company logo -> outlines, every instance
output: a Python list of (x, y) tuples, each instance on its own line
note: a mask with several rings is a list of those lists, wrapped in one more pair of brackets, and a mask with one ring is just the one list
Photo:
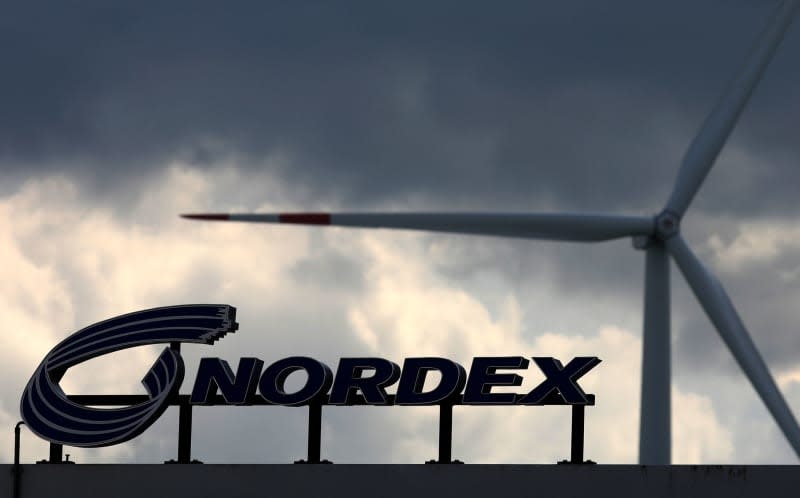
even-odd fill
[[(509, 392), (507, 388), (520, 387), (524, 380), (520, 374), (529, 369), (530, 360), (524, 356), (474, 357), (468, 372), (461, 364), (445, 358), (433, 357), (406, 358), (401, 366), (387, 359), (375, 357), (341, 358), (335, 371), (319, 360), (300, 355), (281, 359), (265, 367), (264, 361), (255, 357), (243, 357), (235, 370), (222, 358), (201, 358), (189, 400), (189, 405), (267, 405), (302, 406), (311, 404), (344, 406), (361, 404), (372, 405), (579, 405), (594, 404), (594, 396), (584, 393), (577, 381), (601, 361), (593, 356), (573, 358), (565, 365), (553, 357), (532, 357), (533, 362), (545, 378), (528, 393)], [(73, 334), (49, 352), (32, 376), (22, 395), (21, 414), (28, 427), (43, 439), (68, 446), (89, 447), (109, 446), (130, 440), (148, 428), (176, 397), (184, 377), (184, 365), (179, 351), (166, 347), (142, 381), (148, 395), (146, 401), (126, 407), (109, 409), (86, 406), (68, 397), (58, 384), (70, 367), (99, 356), (131, 347), (163, 343), (211, 343), (237, 328), (234, 306), (197, 304), (156, 308), (123, 315), (92, 325)], [(303, 372), (305, 380), (300, 388), (287, 389), (287, 380), (294, 372)], [(425, 382), (431, 372), (438, 373), (436, 381)], [(389, 394), (386, 389), (396, 384), (395, 394)]]
[(79, 447), (95, 447), (112, 445), (132, 439), (151, 425), (165, 410), (171, 397), (177, 393), (184, 376), (184, 364), (179, 352), (167, 347), (141, 381), (149, 396), (149, 401), (122, 408), (104, 409), (85, 406), (71, 401), (59, 386), (59, 382), (69, 368), (98, 356), (137, 346), (167, 343), (195, 343), (210, 344), (238, 328), (235, 318), (235, 308), (228, 305), (197, 304), (156, 308), (123, 315), (91, 325), (73, 334), (50, 351), (33, 374), (22, 395), (21, 406), (22, 418), (30, 429), (41, 437), (52, 442)]

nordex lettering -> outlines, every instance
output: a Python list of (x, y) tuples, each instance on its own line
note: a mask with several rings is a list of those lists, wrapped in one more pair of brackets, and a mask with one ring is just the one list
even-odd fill
[[(298, 406), (313, 404), (336, 405), (434, 405), (457, 402), (463, 405), (496, 405), (593, 404), (593, 399), (582, 390), (576, 381), (602, 361), (595, 357), (575, 357), (565, 365), (553, 357), (532, 357), (545, 379), (527, 393), (493, 392), (494, 388), (522, 386), (523, 378), (519, 373), (528, 369), (530, 360), (523, 356), (473, 357), (469, 372), (457, 362), (442, 357), (414, 357), (404, 359), (402, 367), (387, 359), (376, 357), (340, 358), (335, 372), (321, 361), (305, 356), (282, 358), (264, 368), (265, 362), (255, 357), (241, 357), (235, 372), (227, 361), (219, 358), (201, 358), (189, 401), (193, 405), (221, 404), (236, 405), (264, 404)], [(184, 364), (177, 347), (166, 347), (142, 381), (149, 397), (144, 402), (121, 408), (99, 408), (82, 405), (70, 399), (58, 385), (68, 368), (104, 354), (142, 345), (189, 343), (211, 344), (226, 334), (237, 330), (234, 307), (227, 305), (196, 304), (149, 309), (116, 317), (87, 327), (71, 335), (47, 354), (26, 387), (21, 400), (21, 413), (26, 424), (39, 436), (54, 443), (83, 447), (109, 446), (129, 440), (141, 433), (159, 417), (178, 393), (184, 377)], [(300, 387), (287, 391), (287, 380), (294, 372), (305, 372), (305, 380)], [(430, 372), (439, 372), (438, 382), (424, 389)], [(396, 385), (395, 394), (387, 394), (387, 388)]]

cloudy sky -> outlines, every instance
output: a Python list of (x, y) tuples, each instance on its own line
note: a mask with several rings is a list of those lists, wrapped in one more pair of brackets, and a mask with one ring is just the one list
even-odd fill
[[(439, 355), (468, 363), (478, 355), (556, 356), (597, 355), (604, 361), (581, 381), (599, 402), (587, 411), (586, 457), (605, 463), (635, 463), (637, 456), (644, 254), (633, 249), (629, 240), (586, 245), (421, 233), (197, 223), (177, 218), (181, 212), (328, 210), (566, 211), (655, 214), (667, 199), (686, 145), (738, 66), (775, 5), (771, 0), (706, 1), (700, 2), (502, 2), (240, 2), (22, 3), (5, 8), (0, 25), (0, 255), (0, 298), (5, 314), (0, 335), (0, 461), (11, 461), (20, 392), (47, 350), (73, 331), (114, 315), (149, 307), (196, 302), (222, 302), (237, 306), (240, 331), (214, 346), (185, 346), (188, 390), (200, 356), (258, 356), (268, 363), (289, 355), (309, 355), (334, 365), (341, 356), (375, 355), (401, 362), (407, 356)], [(793, 27), (684, 221), (684, 235), (702, 260), (720, 276), (794, 412), (800, 413), (800, 235), (798, 208), (800, 141), (800, 26)], [(797, 459), (673, 266), (673, 460), (677, 463), (794, 463)], [(569, 411), (563, 408), (463, 408), (455, 409), (453, 457), (472, 463), (550, 463), (569, 456)], [(328, 408), (324, 413), (323, 456), (337, 462), (419, 463), (436, 455), (436, 408)], [(304, 457), (306, 412), (300, 408), (195, 409), (194, 457), (209, 462), (287, 462)], [(73, 368), (61, 384), (71, 393), (135, 393), (160, 347), (122, 352)], [(177, 413), (169, 410), (156, 425), (129, 444), (102, 450), (67, 449), (80, 462), (159, 462), (176, 456)], [(23, 461), (44, 458), (46, 446), (24, 431)], [(525, 386), (538, 380), (532, 369)]]

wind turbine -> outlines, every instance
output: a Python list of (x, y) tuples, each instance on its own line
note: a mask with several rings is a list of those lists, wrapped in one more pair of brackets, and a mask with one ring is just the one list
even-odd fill
[(670, 305), (669, 256), (674, 259), (697, 299), (796, 453), (800, 458), (800, 428), (723, 287), (714, 275), (699, 261), (680, 233), (680, 223), (778, 46), (791, 21), (799, 0), (785, 0), (780, 5), (760, 36), (741, 70), (708, 116), (686, 151), (671, 195), (660, 213), (652, 217), (578, 214), (488, 213), (376, 213), (184, 214), (184, 218), (208, 220), (422, 230), (426, 231), (582, 242), (597, 242), (632, 236), (635, 247), (646, 251), (640, 439), (639, 459), (641, 464), (669, 464), (671, 459), (670, 344)]

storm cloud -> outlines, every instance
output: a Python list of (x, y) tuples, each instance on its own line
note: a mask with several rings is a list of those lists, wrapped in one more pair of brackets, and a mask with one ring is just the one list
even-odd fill
[[(659, 3), (649, 2), (563, 2), (549, 6), (511, 1), (496, 9), (479, 2), (394, 3), (244, 2), (232, 5), (209, 2), (140, 3), (22, 4), (11, 7), (0, 23), (0, 55), (7, 69), (0, 85), (3, 113), (0, 123), (0, 156), (5, 170), (69, 173), (101, 190), (128, 188), (169, 161), (182, 160), (209, 169), (225, 158), (248, 170), (270, 170), (309, 192), (307, 201), (359, 206), (390, 202), (413, 208), (419, 204), (444, 208), (553, 208), (657, 211), (667, 195), (684, 147), (740, 62), (771, 9), (768, 2)], [(798, 156), (791, 123), (800, 106), (794, 88), (800, 73), (794, 61), (800, 54), (799, 37), (790, 34), (722, 161), (737, 163), (736, 150), (758, 148), (745, 164), (730, 165), (763, 195), (745, 195), (745, 187), (720, 172), (700, 202), (709, 209), (779, 211), (800, 179), (791, 159)]]

